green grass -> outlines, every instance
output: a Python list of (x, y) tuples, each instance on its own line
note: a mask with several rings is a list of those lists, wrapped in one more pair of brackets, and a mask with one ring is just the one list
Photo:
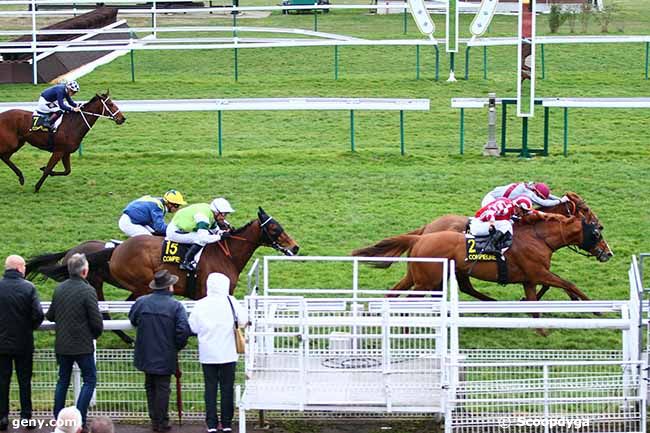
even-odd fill
[[(9, 168), (0, 167), (0, 192), (4, 199), (0, 257), (16, 252), (28, 257), (44, 252), (64, 250), (84, 240), (120, 237), (116, 222), (125, 203), (144, 193), (159, 194), (172, 187), (181, 190), (191, 202), (207, 201), (217, 196), (226, 195), (237, 210), (230, 221), (239, 226), (254, 218), (259, 205), (273, 215), (300, 244), (304, 255), (347, 255), (351, 250), (415, 228), (445, 213), (471, 214), (478, 208), (482, 196), (496, 185), (523, 180), (547, 181), (556, 192), (575, 191), (588, 201), (606, 227), (604, 234), (617, 256), (604, 265), (564, 250), (554, 256), (553, 271), (575, 283), (594, 299), (625, 299), (628, 292), (627, 270), (631, 255), (649, 250), (644, 233), (650, 222), (650, 188), (647, 181), (650, 152), (647, 143), (647, 112), (640, 110), (570, 110), (570, 155), (562, 157), (561, 111), (552, 111), (551, 156), (526, 160), (515, 157), (490, 159), (479, 156), (487, 135), (486, 112), (479, 110), (466, 112), (466, 155), (458, 156), (458, 111), (450, 109), (450, 97), (515, 94), (515, 47), (489, 49), (489, 80), (483, 80), (481, 50), (472, 50), (471, 81), (445, 82), (448, 58), (441, 54), (441, 81), (435, 83), (433, 51), (421, 49), (421, 80), (415, 80), (415, 48), (387, 47), (341, 47), (339, 80), (333, 80), (333, 48), (303, 48), (239, 50), (239, 82), (233, 80), (233, 54), (230, 50), (135, 52), (136, 82), (132, 84), (128, 55), (80, 79), (82, 100), (109, 87), (116, 99), (280, 97), (375, 97), (430, 98), (431, 112), (406, 112), (406, 156), (399, 156), (399, 124), (396, 112), (356, 112), (356, 154), (349, 151), (348, 112), (244, 112), (224, 114), (224, 158), (216, 157), (216, 113), (132, 113), (122, 127), (102, 120), (84, 140), (84, 157), (73, 156), (73, 173), (70, 177), (48, 179), (39, 195), (31, 192), (49, 155), (28, 145), (12, 158), (25, 173), (27, 185), (21, 188)], [(546, 46), (547, 79), (538, 81), (537, 96), (641, 96), (650, 94), (650, 81), (644, 81), (643, 45)], [(462, 332), (463, 347), (618, 348), (617, 334), (609, 331), (556, 331), (544, 339), (530, 330)], [(335, 11), (319, 17), (319, 30), (375, 38), (402, 38), (402, 15), (377, 16), (358, 11)], [(295, 269), (280, 272), (287, 283), (331, 287), (350, 281), (347, 269), (318, 273)], [(649, 33), (650, 11), (629, 0), (622, 3), (621, 21), (626, 34)], [(312, 28), (312, 15), (272, 15), (267, 19), (238, 21), (244, 25)], [(1, 101), (35, 100), (45, 85), (0, 85)], [(518, 300), (523, 292), (520, 285), (501, 286), (477, 282), (476, 287), (500, 299)], [(365, 281), (378, 287), (390, 287), (398, 278), (397, 272), (363, 269)], [(516, 20), (498, 16), (490, 35), (513, 35)], [(541, 111), (531, 123), (531, 142), (536, 146), (542, 139)], [(511, 113), (509, 140), (512, 146), (520, 141), (520, 125)], [(49, 281), (38, 286), (43, 299), (49, 299), (54, 285)], [(110, 299), (124, 299), (127, 293), (116, 289), (107, 291)], [(38, 334), (39, 347), (51, 345), (51, 335)], [(111, 335), (98, 342), (103, 347), (119, 345)], [(461, 36), (466, 36), (470, 17), (462, 16)], [(555, 288), (548, 299), (566, 299)], [(417, 37), (415, 25), (410, 21), (408, 37)], [(540, 18), (539, 30), (546, 32), (545, 16)], [(460, 55), (457, 76), (462, 77), (463, 59)], [(259, 249), (256, 258), (274, 251)], [(227, 25), (229, 20), (214, 19), (215, 24)], [(436, 25), (442, 27), (442, 16), (435, 16)], [(240, 282), (238, 293), (243, 295), (245, 282)]]

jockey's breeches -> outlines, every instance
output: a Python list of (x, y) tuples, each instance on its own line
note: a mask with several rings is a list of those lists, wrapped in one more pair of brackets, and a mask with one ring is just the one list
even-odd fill
[(212, 235), (206, 230), (200, 230), (196, 232), (185, 232), (181, 230), (172, 223), (170, 223), (167, 228), (166, 235), (166, 239), (179, 243), (196, 244), (204, 246), (207, 244), (219, 241), (221, 237), (218, 235)]
[(152, 235), (153, 229), (147, 226), (135, 224), (131, 221), (130, 217), (126, 214), (122, 214), (118, 222), (118, 225), (121, 231), (125, 233), (129, 237), (141, 235)]
[(35, 111), (41, 114), (46, 114), (53, 113), (61, 111), (61, 109), (58, 105), (58, 102), (54, 101), (55, 102), (49, 102), (42, 97), (40, 97), (38, 101), (38, 105)]
[(494, 225), (495, 229), (500, 232), (513, 234), (513, 228), (512, 224), (510, 220), (500, 220), (492, 222), (484, 222), (480, 220), (475, 218), (471, 218), (469, 228), (470, 226), (470, 233), (476, 236), (485, 236), (489, 234), (489, 229), (491, 225)]

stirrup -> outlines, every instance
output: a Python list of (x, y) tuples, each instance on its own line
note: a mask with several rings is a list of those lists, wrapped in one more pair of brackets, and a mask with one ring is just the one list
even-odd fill
[(182, 270), (189, 271), (195, 271), (196, 269), (196, 263), (192, 260), (193, 261), (186, 262), (182, 262), (179, 264), (179, 268)]

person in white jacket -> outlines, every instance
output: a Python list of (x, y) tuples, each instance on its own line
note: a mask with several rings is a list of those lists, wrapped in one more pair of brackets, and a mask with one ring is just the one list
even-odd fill
[(202, 366), (204, 377), (207, 432), (212, 433), (217, 432), (218, 420), (216, 404), (218, 387), (221, 389), (221, 422), (223, 432), (231, 432), (234, 409), (234, 385), (236, 365), (239, 355), (237, 354), (233, 330), (235, 317), (239, 327), (243, 328), (248, 322), (248, 315), (246, 309), (242, 307), (235, 297), (229, 295), (230, 281), (228, 277), (220, 273), (211, 273), (207, 279), (207, 296), (197, 302), (189, 318), (189, 324), (192, 332), (198, 335), (199, 361)]

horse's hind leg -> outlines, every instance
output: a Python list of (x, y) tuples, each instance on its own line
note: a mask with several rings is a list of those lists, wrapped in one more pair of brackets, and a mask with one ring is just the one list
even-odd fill
[(2, 154), (4, 155), (0, 155), (0, 159), (5, 162), (5, 163), (18, 177), (18, 178), (20, 185), (24, 185), (24, 177), (21, 171), (10, 159), (11, 155), (9, 154)]
[[(70, 174), (71, 173), (70, 154), (71, 153), (65, 153), (62, 158), (61, 160), (63, 164), (64, 168), (64, 171), (60, 172), (52, 171), (50, 172), (50, 176), (66, 176)], [(42, 167), (40, 170), (45, 171), (47, 167)]]
[[(409, 290), (413, 285), (413, 280), (411, 276), (410, 272), (407, 271), (407, 273), (404, 278), (403, 278), (389, 290), (393, 291), (402, 291)], [(401, 295), (398, 293), (392, 293), (385, 296), (388, 297), (398, 297)]]
[(44, 171), (41, 177), (37, 183), (35, 187), (35, 192), (39, 192), (40, 189), (46, 179), (51, 173), (54, 167), (63, 156), (63, 152), (54, 152), (50, 158), (47, 165), (43, 171)]

